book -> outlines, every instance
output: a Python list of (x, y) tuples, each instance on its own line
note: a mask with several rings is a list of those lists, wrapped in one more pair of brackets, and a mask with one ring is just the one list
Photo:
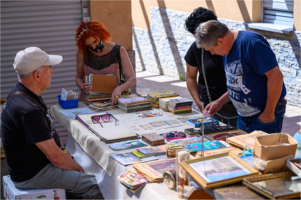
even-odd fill
[(130, 113), (132, 112), (148, 110), (152, 109), (151, 104), (151, 102), (147, 99), (143, 97), (134, 97), (136, 98), (131, 98), (119, 99), (118, 101), (118, 105), (119, 109), (120, 109), (126, 112), (126, 113)]
[(164, 160), (160, 160), (144, 163), (138, 163), (133, 164), (133, 167), (139, 172), (143, 175), (151, 182), (159, 182), (163, 181), (163, 173), (167, 170), (176, 170), (176, 166), (175, 159), (162, 159)]
[(113, 90), (115, 89), (116, 83), (116, 78), (118, 78), (114, 75), (104, 75), (92, 74), (92, 83), (93, 89), (92, 87), (92, 92), (103, 93), (108, 94), (112, 94)]
[[(204, 157), (209, 156), (216, 155), (229, 152), (232, 151), (237, 150), (237, 148), (233, 147), (229, 147), (227, 148), (217, 149), (204, 151)], [(200, 157), (202, 157), (202, 153), (201, 151), (196, 154)]]
[(102, 140), (106, 143), (120, 142), (123, 141), (133, 139), (139, 139), (139, 137), (141, 137), (136, 134), (130, 129), (122, 124), (118, 122), (117, 126), (115, 121), (113, 121), (109, 123), (94, 124), (92, 121), (91, 117), (95, 115), (97, 115), (110, 114), (106, 112), (101, 112), (99, 113), (76, 115), (76, 119), (78, 120), (85, 126), (93, 133)]
[(152, 108), (153, 107), (149, 104), (150, 105), (145, 105), (130, 107), (128, 108), (121, 105), (118, 105), (118, 108), (123, 111), (127, 113), (137, 112), (138, 111), (151, 110)]
[(183, 97), (173, 97), (169, 98), (159, 98), (159, 104), (160, 108), (162, 108), (164, 110), (168, 111), (168, 109), (169, 101), (173, 99), (181, 98)]
[(204, 117), (192, 119), (188, 119), (187, 122), (187, 123), (195, 128), (201, 127), (204, 122), (205, 126), (207, 124), (219, 124), (219, 121), (210, 116), (211, 117)]
[[(218, 149), (228, 147), (232, 147), (229, 144), (223, 141), (219, 141), (215, 140), (216, 141), (210, 141), (204, 142), (204, 151), (209, 150)], [(202, 151), (202, 143), (196, 143), (192, 144), (184, 145), (182, 146), (188, 150), (188, 151), (193, 152)]]
[[(181, 145), (185, 145), (197, 143), (201, 143), (202, 142), (202, 138), (201, 136), (199, 137), (195, 137), (191, 138), (183, 139), (174, 140), (173, 142), (174, 142)], [(209, 141), (207, 138), (204, 138), (204, 142)]]
[(88, 108), (76, 108), (74, 109), (69, 109), (61, 110), (60, 113), (69, 118), (74, 117), (76, 117), (77, 114), (91, 114), (94, 112), (92, 111)]
[(189, 99), (185, 98), (176, 98), (178, 99), (173, 99), (169, 101), (169, 105), (173, 107), (184, 106), (190, 105), (190, 107), (193, 103), (193, 101)]
[(123, 98), (118, 99), (118, 103), (122, 105), (127, 107), (128, 106), (134, 106), (138, 104), (150, 104), (150, 101), (147, 99), (143, 97), (137, 97), (135, 98), (127, 98), (123, 99)]
[(130, 188), (132, 187), (129, 187), (122, 182), (119, 181), (122, 185), (129, 189), (130, 191), (134, 193), (141, 189), (142, 188), (147, 184), (145, 183), (146, 184), (142, 184), (138, 186), (137, 186)]
[(152, 155), (145, 155), (141, 153), (138, 151), (132, 151), (130, 152), (139, 158), (141, 158), (150, 156)]
[(157, 146), (155, 147), (151, 147), (137, 148), (137, 152), (138, 151), (144, 155), (146, 156), (155, 155), (165, 155), (166, 153), (166, 151), (161, 148)]
[(226, 139), (227, 142), (232, 145), (238, 147), (242, 149), (244, 149), (247, 144), (253, 151), (254, 149), (255, 141), (256, 137), (264, 135), (268, 135), (269, 134), (262, 131), (253, 131), (252, 133), (248, 134), (242, 135), (231, 137)]
[(130, 152), (125, 152), (121, 153), (111, 154), (109, 155), (118, 162), (122, 164), (123, 165), (130, 165), (136, 163), (152, 161), (152, 160), (156, 160), (159, 158), (152, 156), (143, 158), (139, 158)]
[(143, 175), (136, 171), (129, 170), (125, 172), (117, 177), (118, 180), (125, 185), (130, 188), (134, 188), (138, 186), (139, 187), (143, 184), (145, 184), (149, 182)]
[(150, 145), (155, 146), (153, 145), (158, 145), (166, 143), (165, 142), (163, 137), (154, 132), (150, 133), (140, 135), (142, 136), (142, 140)]
[(149, 93), (147, 94), (147, 98), (151, 100), (156, 101), (158, 102), (159, 98), (175, 97), (180, 95), (171, 90), (167, 90), (165, 91), (157, 92), (153, 93)]
[(122, 124), (119, 123), (118, 127), (117, 125), (116, 127), (115, 122), (110, 122), (112, 123), (102, 123), (102, 126), (99, 125), (101, 124), (92, 124), (89, 129), (96, 135), (100, 137), (105, 143), (112, 143), (116, 142), (121, 141), (132, 139), (137, 139), (138, 137), (138, 135), (136, 134), (130, 129)]
[(243, 131), (238, 130), (236, 131), (221, 132), (221, 131), (215, 133), (207, 134), (206, 135), (207, 138), (211, 140), (219, 140), (226, 141), (227, 138), (238, 136), (238, 135), (242, 135), (247, 134), (247, 133)]
[(115, 151), (123, 150), (128, 149), (141, 147), (146, 146), (148, 145), (140, 140), (133, 140), (135, 141), (131, 141), (119, 143), (110, 144), (109, 147)]

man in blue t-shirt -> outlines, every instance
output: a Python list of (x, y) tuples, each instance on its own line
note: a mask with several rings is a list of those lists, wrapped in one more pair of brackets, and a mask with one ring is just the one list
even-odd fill
[(264, 37), (254, 32), (248, 31), (241, 31), (237, 32), (228, 29), (226, 25), (216, 20), (211, 20), (199, 26), (196, 33), (196, 39), (198, 48), (203, 47), (212, 54), (215, 54), (224, 56), (224, 69), (226, 74), (228, 91), (221, 97), (215, 101), (207, 105), (205, 109), (212, 115), (218, 111), (227, 103), (231, 100), (233, 104), (236, 108), (238, 113), (237, 127), (246, 131), (251, 132), (255, 130), (261, 130), (268, 133), (272, 133), (281, 132), (286, 101), (284, 99), (286, 91), (283, 81), (283, 76), (279, 68), (275, 55)]

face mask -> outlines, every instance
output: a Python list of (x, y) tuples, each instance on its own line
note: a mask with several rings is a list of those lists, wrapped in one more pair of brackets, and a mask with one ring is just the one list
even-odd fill
[(94, 49), (90, 47), (88, 48), (95, 52), (97, 53), (101, 51), (104, 47), (104, 45), (102, 41), (100, 41), (100, 42), (95, 49)]

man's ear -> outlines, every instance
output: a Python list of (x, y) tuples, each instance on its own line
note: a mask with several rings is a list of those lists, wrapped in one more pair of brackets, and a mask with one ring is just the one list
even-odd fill
[(41, 77), (41, 74), (39, 70), (35, 70), (33, 73), (33, 76), (34, 80), (39, 82)]
[(226, 44), (223, 42), (225, 42), (223, 38), (218, 38), (217, 41), (217, 46), (220, 45), (224, 46), (222, 45)]

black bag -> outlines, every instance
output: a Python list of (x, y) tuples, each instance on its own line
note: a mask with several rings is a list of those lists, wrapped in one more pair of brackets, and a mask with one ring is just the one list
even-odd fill
[[(120, 85), (124, 84), (126, 81), (126, 77), (124, 73), (124, 71), (122, 67), (121, 60), (120, 51), (121, 45), (118, 45), (117, 43), (117, 51), (116, 55), (117, 61), (119, 65), (120, 82)], [(130, 87), (129, 89), (122, 92), (123, 96), (125, 94), (130, 94), (132, 93)]]

